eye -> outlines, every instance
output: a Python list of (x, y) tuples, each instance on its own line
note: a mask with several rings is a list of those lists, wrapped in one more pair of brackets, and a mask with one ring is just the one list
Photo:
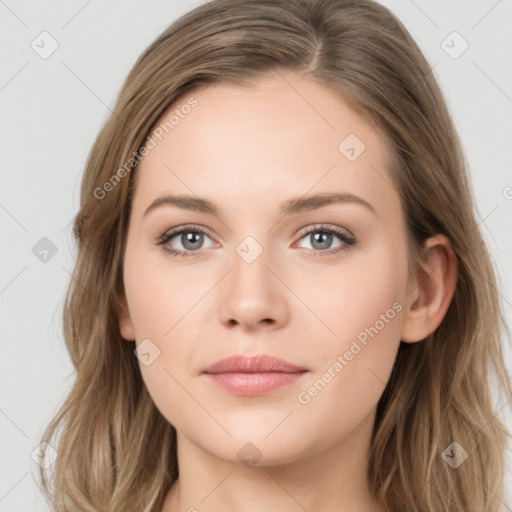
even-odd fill
[[(310, 242), (311, 248), (315, 251), (307, 253), (314, 256), (321, 255), (321, 256), (332, 255), (348, 250), (349, 248), (357, 243), (355, 237), (347, 232), (337, 227), (331, 227), (320, 224), (307, 229), (306, 231), (301, 233), (301, 240), (305, 239)], [(331, 247), (333, 242), (336, 238), (342, 242), (335, 248), (331, 250)]]
[[(158, 244), (162, 246), (163, 250), (169, 254), (179, 257), (192, 257), (200, 253), (205, 239), (205, 237), (210, 238), (204, 229), (198, 226), (190, 226), (172, 229), (161, 236)], [(181, 247), (177, 249), (171, 246), (170, 243), (174, 238)]]
[[(358, 242), (354, 236), (338, 227), (328, 226), (321, 224), (317, 224), (300, 233), (300, 240), (305, 239), (310, 241), (313, 250), (308, 252), (308, 255), (312, 255), (331, 256), (347, 250)], [(203, 245), (206, 238), (211, 238), (204, 229), (199, 226), (191, 225), (172, 229), (161, 236), (158, 242), (162, 247), (165, 252), (175, 257), (184, 258), (193, 257), (202, 253)], [(332, 250), (331, 246), (335, 238), (342, 242)], [(175, 239), (181, 247), (177, 248), (170, 242)]]

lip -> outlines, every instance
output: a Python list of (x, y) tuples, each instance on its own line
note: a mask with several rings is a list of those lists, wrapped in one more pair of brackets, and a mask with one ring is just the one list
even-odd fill
[(293, 373), (302, 372), (308, 369), (299, 367), (285, 360), (266, 355), (249, 356), (239, 355), (234, 355), (222, 359), (205, 369), (204, 373), (214, 374), (223, 373), (257, 373), (270, 372)]
[(233, 394), (247, 396), (255, 396), (268, 393), (295, 382), (304, 376), (308, 370), (281, 359), (265, 355), (251, 356), (235, 355), (220, 360), (207, 368), (203, 372), (213, 383)]

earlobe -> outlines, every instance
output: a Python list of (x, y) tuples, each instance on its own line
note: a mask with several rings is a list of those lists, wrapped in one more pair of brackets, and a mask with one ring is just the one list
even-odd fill
[(119, 328), (122, 338), (128, 341), (133, 341), (135, 338), (133, 326), (129, 313), (126, 298), (123, 293), (116, 293), (116, 307), (119, 325)]
[(407, 305), (401, 336), (401, 340), (408, 343), (420, 341), (436, 330), (442, 321), (454, 295), (457, 278), (457, 260), (447, 236), (441, 234), (430, 238), (425, 242), (422, 259), (415, 283), (415, 288), (409, 294), (410, 300)]

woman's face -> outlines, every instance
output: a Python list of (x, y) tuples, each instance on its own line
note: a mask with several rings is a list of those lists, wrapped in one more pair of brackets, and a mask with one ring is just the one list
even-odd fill
[[(129, 316), (120, 319), (122, 337), (136, 340), (142, 377), (158, 409), (188, 443), (218, 458), (231, 462), (275, 465), (311, 455), (371, 430), (377, 403), (388, 380), (399, 344), (409, 290), (404, 221), (399, 198), (386, 169), (388, 150), (384, 138), (328, 89), (289, 72), (250, 87), (215, 84), (197, 89), (171, 107), (160, 120), (169, 124), (156, 128), (146, 154), (137, 169), (137, 185), (132, 206), (124, 265), (124, 279)], [(304, 370), (300, 373), (265, 373), (241, 374), (232, 370), (214, 377), (204, 371), (214, 363), (231, 355), (253, 356), (264, 355), (280, 358)], [(168, 197), (190, 198), (178, 202)], [(180, 228), (189, 232), (169, 233)]]

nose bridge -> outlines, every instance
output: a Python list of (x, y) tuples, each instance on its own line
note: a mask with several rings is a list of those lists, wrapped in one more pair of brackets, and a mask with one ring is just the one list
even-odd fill
[(233, 258), (233, 264), (234, 266), (231, 287), (232, 294), (236, 295), (240, 300), (248, 305), (259, 303), (261, 307), (265, 302), (269, 300), (272, 293), (272, 288), (276, 284), (272, 282), (273, 276), (268, 267), (271, 266), (272, 255), (270, 253), (267, 241), (263, 240), (259, 236), (259, 242), (254, 236), (250, 235), (242, 240), (235, 250), (236, 254)]

